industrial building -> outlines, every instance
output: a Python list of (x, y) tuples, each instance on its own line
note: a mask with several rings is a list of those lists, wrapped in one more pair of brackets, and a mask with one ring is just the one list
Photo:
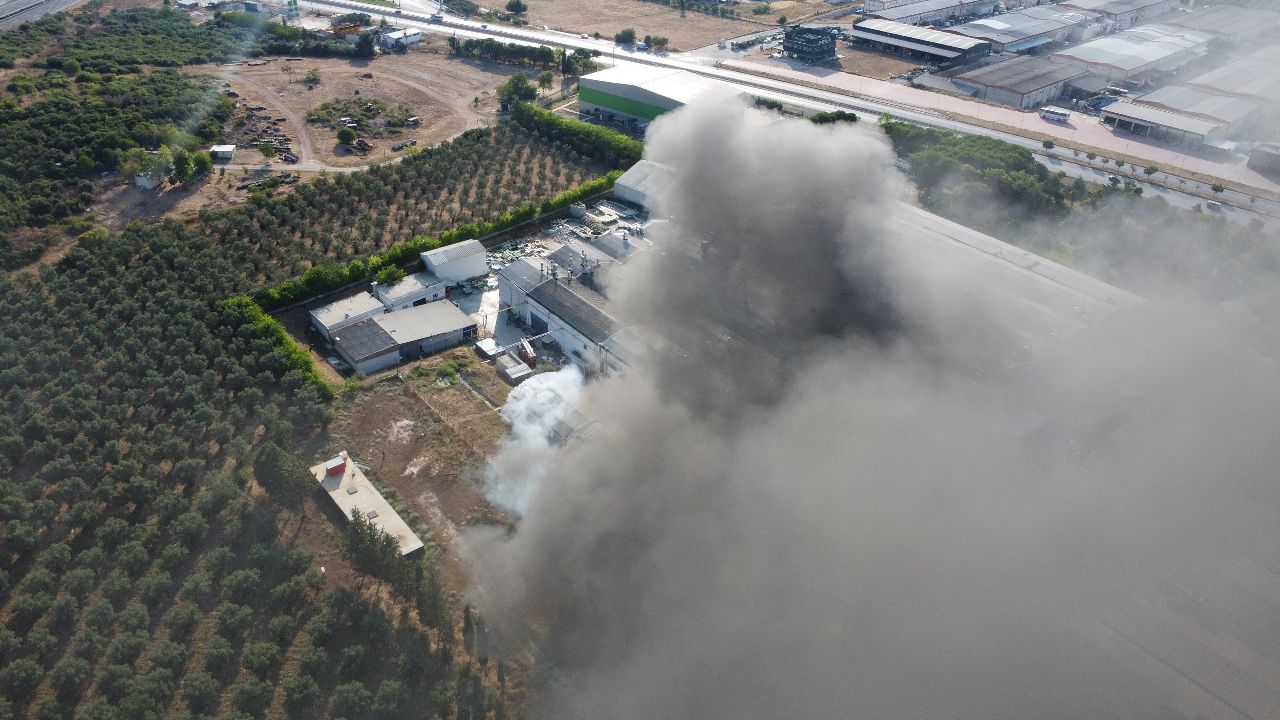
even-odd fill
[(1119, 28), (1125, 28), (1172, 12), (1180, 7), (1182, 0), (1067, 0), (1059, 5), (1064, 8), (1094, 12), (1098, 13), (1107, 21), (1114, 24)]
[(581, 113), (587, 115), (612, 115), (637, 122), (646, 122), (701, 97), (733, 97), (741, 94), (723, 83), (685, 71), (637, 64), (617, 66), (583, 76), (579, 83), (579, 105)]
[(391, 313), (377, 315), (337, 330), (333, 336), (334, 349), (342, 359), (358, 372), (370, 373), (396, 366), (403, 360), (421, 357), (453, 347), (477, 336), (478, 332), (476, 321), (449, 302), (435, 302)]
[(867, 13), (919, 2), (921, 0), (865, 0), (863, 4), (862, 12)]
[(1019, 11), (996, 15), (948, 28), (947, 32), (963, 35), (991, 43), (993, 52), (1020, 52), (1031, 51), (1053, 43), (1078, 42), (1090, 39), (1103, 30), (1098, 14), (1085, 11), (1065, 9), (1057, 6), (1046, 5), (1030, 7)]
[(1280, 143), (1264, 143), (1256, 146), (1250, 153), (1247, 166), (1257, 172), (1274, 176), (1280, 176)]
[(887, 20), (870, 19), (853, 26), (849, 34), (858, 43), (889, 51), (942, 63), (967, 64), (991, 53), (991, 44), (985, 41), (940, 31)]
[(809, 64), (817, 64), (837, 60), (836, 41), (838, 30), (834, 28), (814, 28), (802, 26), (791, 26), (786, 29), (782, 45), (782, 51), (784, 55)]
[(616, 180), (613, 188), (615, 197), (656, 212), (654, 205), (657, 193), (662, 188), (668, 186), (671, 180), (670, 170), (651, 161), (641, 159)]
[(387, 312), (405, 309), (445, 298), (447, 283), (427, 270), (409, 275), (390, 285), (373, 283), (371, 292), (383, 305)]
[(1087, 74), (1086, 70), (1074, 65), (1054, 62), (1043, 58), (1028, 56), (1018, 56), (1007, 60), (978, 68), (950, 78), (954, 85), (976, 97), (1023, 109), (1031, 109), (1052, 101), (1062, 95), (1069, 81)]
[(1200, 10), (1177, 14), (1163, 21), (1167, 25), (1208, 34), (1226, 42), (1235, 43), (1253, 40), (1268, 34), (1273, 34), (1280, 25), (1280, 12), (1255, 8), (1242, 7), (1227, 5), (1219, 5)]
[(346, 451), (341, 451), (339, 455), (330, 460), (311, 467), (310, 471), (333, 502), (349, 521), (359, 512), (375, 526), (397, 541), (401, 556), (406, 556), (421, 550), (424, 544), (359, 468)]
[(545, 262), (538, 266), (529, 260), (521, 258), (508, 264), (497, 271), (497, 279), (499, 298), (499, 307), (510, 311), (519, 317), (528, 319), (527, 293), (550, 278), (545, 269)]
[(1229, 137), (1260, 109), (1260, 105), (1249, 100), (1231, 96), (1212, 94), (1199, 89), (1181, 85), (1165, 87), (1133, 99), (1134, 103), (1171, 111), (1181, 114), (1218, 122), (1223, 125), (1223, 132)]
[(332, 342), (332, 334), (338, 330), (374, 316), (424, 304), (441, 299), (445, 296), (446, 284), (432, 273), (424, 271), (410, 275), (391, 285), (371, 284), (371, 290), (349, 297), (310, 311), (311, 324), (326, 341)]
[(446, 283), (454, 284), (487, 274), (488, 268), (486, 252), (482, 244), (477, 240), (472, 239), (452, 244), (434, 250), (419, 253), (424, 269)]
[(1184, 83), (1189, 86), (1214, 94), (1238, 97), (1266, 104), (1276, 103), (1280, 96), (1280, 72), (1275, 72), (1280, 65), (1280, 46), (1271, 46), (1233, 61)]
[(334, 332), (380, 314), (386, 313), (386, 309), (382, 302), (368, 291), (339, 300), (309, 312), (311, 324), (327, 342), (332, 342)]
[(1194, 117), (1126, 100), (1109, 104), (1102, 109), (1102, 121), (1118, 129), (1170, 143), (1184, 145), (1215, 145), (1224, 140), (1226, 127), (1221, 122)]
[(998, 0), (919, 0), (919, 1), (873, 11), (864, 11), (864, 15), (871, 18), (887, 20), (913, 25), (936, 23), (952, 20), (971, 15), (987, 15), (994, 11)]
[(1163, 25), (1150, 25), (1130, 29), (1054, 53), (1053, 59), (1086, 68), (1092, 76), (1109, 83), (1128, 81), (1141, 82), (1161, 73), (1172, 71), (1206, 54), (1210, 37), (1204, 34)]
[(617, 329), (615, 322), (605, 310), (609, 304), (605, 298), (579, 283), (573, 284), (553, 278), (541, 284), (527, 294), (527, 323), (535, 333), (548, 333), (564, 354), (589, 376), (606, 370), (606, 352), (602, 345)]

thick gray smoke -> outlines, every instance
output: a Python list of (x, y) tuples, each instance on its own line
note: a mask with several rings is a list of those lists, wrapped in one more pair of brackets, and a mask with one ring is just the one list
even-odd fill
[(919, 221), (896, 204), (903, 190), (875, 127), (819, 127), (799, 120), (744, 122), (741, 107), (687, 107), (653, 123), (647, 156), (676, 172), (660, 203), (670, 222), (654, 228), (655, 250), (625, 266), (609, 289), (625, 324), (658, 335), (633, 373), (584, 387), (578, 409), (599, 424), (592, 437), (556, 452), (513, 535), (469, 537), (482, 559), (487, 613), (545, 630), (539, 650), (549, 680), (534, 717), (636, 719), (914, 718), (1280, 718), (1280, 592), (1280, 500), (1276, 488), (1279, 384), (1275, 365), (1252, 350), (1251, 332), (1186, 301), (1122, 302), (1109, 314), (1084, 301), (1058, 306), (1033, 294), (1047, 282), (967, 250), (946, 249), (911, 230)]

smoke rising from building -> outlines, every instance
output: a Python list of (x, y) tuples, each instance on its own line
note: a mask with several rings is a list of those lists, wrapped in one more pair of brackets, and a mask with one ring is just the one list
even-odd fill
[[(652, 124), (646, 155), (677, 173), (658, 205), (672, 220), (649, 229), (656, 248), (614, 273), (610, 292), (623, 324), (655, 330), (668, 341), (649, 349), (636, 372), (583, 387), (576, 406), (600, 425), (591, 437), (554, 452), (514, 534), (470, 534), (482, 567), (485, 613), (507, 618), (537, 613), (547, 632), (540, 653), (555, 675), (533, 716), (551, 718), (1067, 718), (1274, 717), (1280, 692), (1280, 608), (1264, 589), (1280, 585), (1280, 501), (1276, 486), (1279, 384), (1275, 364), (1254, 351), (1251, 332), (1190, 301), (1157, 297), (1079, 322), (1026, 303), (971, 264), (902, 237), (901, 182), (874, 127), (818, 127), (799, 120), (743, 122), (742, 108), (689, 106)], [(1226, 658), (1230, 672), (1203, 669)]]

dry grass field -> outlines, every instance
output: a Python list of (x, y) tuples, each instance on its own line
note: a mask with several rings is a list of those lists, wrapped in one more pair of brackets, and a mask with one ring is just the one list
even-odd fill
[[(732, 37), (759, 30), (764, 26), (751, 21), (720, 18), (697, 12), (687, 12), (685, 17), (681, 18), (678, 10), (659, 3), (635, 0), (532, 0), (527, 14), (530, 24), (573, 33), (598, 34), (609, 38), (624, 28), (633, 28), (639, 36), (658, 35), (669, 38), (671, 50), (689, 50), (715, 43), (719, 39)], [(744, 16), (749, 15), (749, 3), (743, 3), (740, 10)]]

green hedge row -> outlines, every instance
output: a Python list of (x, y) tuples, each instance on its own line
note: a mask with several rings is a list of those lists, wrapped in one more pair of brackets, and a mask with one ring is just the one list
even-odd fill
[(643, 143), (609, 128), (590, 124), (561, 116), (556, 113), (529, 104), (519, 103), (512, 109), (511, 119), (525, 128), (555, 140), (568, 143), (580, 153), (617, 168), (626, 169), (642, 158)]
[(310, 355), (291, 338), (281, 323), (266, 313), (258, 303), (248, 296), (236, 296), (222, 302), (221, 306), (224, 312), (224, 320), (235, 326), (249, 325), (263, 337), (268, 338), (276, 348), (285, 354), (287, 371), (297, 370), (307, 377), (307, 383), (315, 386), (323, 399), (328, 400), (334, 396), (333, 388), (319, 375)]
[(621, 174), (621, 170), (614, 170), (604, 176), (596, 178), (539, 203), (525, 203), (501, 214), (492, 220), (480, 223), (468, 223), (443, 232), (437, 237), (419, 236), (405, 242), (394, 245), (383, 254), (354, 259), (342, 266), (332, 263), (325, 263), (310, 268), (301, 276), (259, 290), (253, 294), (252, 299), (260, 309), (273, 310), (313, 296), (332, 291), (363, 280), (372, 279), (382, 268), (406, 265), (415, 260), (419, 253), (469, 239), (479, 238), (505, 230), (543, 215), (563, 209), (573, 203), (609, 189)]

